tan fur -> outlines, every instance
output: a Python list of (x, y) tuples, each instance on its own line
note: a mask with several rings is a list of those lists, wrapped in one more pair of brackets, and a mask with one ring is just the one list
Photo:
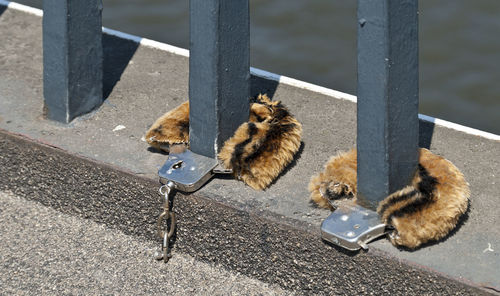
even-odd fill
[[(288, 112), (285, 107), (281, 105), (279, 101), (273, 102), (265, 95), (260, 95), (257, 99), (257, 103), (252, 104), (251, 109), (250, 123), (245, 123), (238, 128), (233, 137), (226, 141), (218, 156), (223, 162), (225, 167), (232, 169), (236, 177), (242, 180), (251, 187), (258, 190), (266, 189), (272, 182), (293, 159), (294, 155), (300, 148), (302, 128), (301, 124), (292, 116)], [(250, 140), (243, 148), (241, 156), (234, 160), (235, 147), (240, 143), (247, 141)], [(272, 137), (266, 138), (269, 132), (273, 130), (278, 130), (286, 126), (292, 127), (281, 134), (276, 134)], [(249, 126), (253, 123), (257, 131), (253, 137), (249, 135)], [(286, 112), (287, 115), (282, 118), (277, 117), (280, 112)], [(258, 155), (250, 161), (246, 161), (246, 157), (253, 155)], [(263, 119), (261, 122), (257, 122), (258, 118)], [(243, 164), (236, 167), (237, 162)]]
[(167, 151), (168, 153), (170, 145), (183, 143), (186, 144), (189, 142), (189, 101), (183, 103), (174, 109), (166, 113), (155, 121), (155, 122), (146, 133), (145, 138), (148, 144), (155, 148)]
[[(437, 182), (430, 196), (430, 200), (412, 212), (401, 214), (402, 209), (423, 198), (424, 193), (419, 190), (419, 185), (422, 180), (421, 175), (417, 171), (411, 183), (406, 187), (390, 195), (380, 203), (377, 210), (381, 216), (381, 220), (385, 223), (389, 223), (396, 229), (390, 237), (391, 243), (411, 248), (415, 248), (429, 241), (438, 240), (446, 236), (456, 225), (461, 215), (466, 212), (470, 194), (468, 185), (462, 173), (449, 161), (432, 153), (428, 150), (421, 148), (419, 152), (419, 163), (427, 171), (428, 175), (434, 178)], [(325, 171), (311, 178), (309, 186), (312, 200), (322, 207), (331, 208), (330, 204), (320, 189), (331, 184), (340, 184), (339, 189), (342, 185), (351, 189), (344, 192), (351, 193), (355, 197), (356, 193), (355, 189), (357, 184), (356, 175), (356, 150), (352, 150), (347, 153), (342, 154), (329, 160), (325, 167)], [(407, 195), (407, 199), (401, 199), (402, 195)], [(394, 215), (399, 211), (399, 215)]]
[(311, 200), (313, 201), (321, 207), (332, 209), (328, 200), (324, 195), (328, 187), (339, 198), (344, 198), (351, 193), (355, 202), (356, 197), (357, 183), (357, 157), (356, 150), (350, 150), (349, 152), (343, 153), (333, 157), (326, 163), (324, 172), (322, 172), (312, 177), (308, 187), (311, 194)]
[[(256, 98), (256, 102), (251, 104), (249, 122), (242, 124), (236, 131), (233, 137), (226, 141), (218, 156), (222, 161), (226, 168), (232, 169), (235, 177), (242, 180), (252, 188), (261, 190), (270, 185), (273, 181), (293, 159), (300, 147), (301, 141), (302, 126), (279, 101), (272, 101), (265, 95), (260, 95)], [(148, 143), (155, 148), (164, 150), (168, 152), (170, 145), (181, 143), (187, 144), (189, 140), (188, 129), (185, 133), (185, 125), (189, 126), (189, 104), (186, 102), (159, 118), (148, 131), (145, 137)], [(255, 127), (255, 134), (250, 137), (249, 132), (249, 126)], [(270, 137), (268, 132), (283, 131), (283, 133), (273, 133)], [(237, 146), (240, 153), (236, 156), (234, 153)]]
[[(406, 246), (410, 248), (414, 248), (431, 240), (437, 240), (446, 236), (456, 225), (461, 215), (465, 213), (468, 206), (468, 201), (470, 194), (469, 187), (462, 173), (450, 162), (442, 157), (435, 155), (426, 149), (420, 149), (419, 163), (426, 168), (430, 175), (436, 178), (438, 182), (434, 194), (434, 201), (426, 207), (412, 215), (408, 215), (398, 218), (392, 218), (392, 224), (397, 229), (397, 234), (391, 238), (393, 244)], [(418, 180), (414, 180), (413, 184)]]

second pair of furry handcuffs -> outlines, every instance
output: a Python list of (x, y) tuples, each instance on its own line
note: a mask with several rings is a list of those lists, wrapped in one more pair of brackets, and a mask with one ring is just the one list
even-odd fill
[[(422, 147), (419, 151), (419, 163), (411, 184), (391, 194), (379, 203), (377, 211), (382, 222), (395, 229), (389, 235), (390, 241), (395, 245), (414, 249), (428, 242), (444, 238), (455, 228), (460, 218), (467, 210), (470, 193), (468, 184), (460, 170), (449, 161)], [(356, 203), (357, 183), (357, 151), (354, 149), (333, 157), (326, 163), (324, 171), (312, 177), (309, 186), (311, 200), (321, 207), (331, 209), (345, 202)]]
[[(297, 121), (280, 101), (272, 101), (265, 95), (260, 95), (251, 102), (249, 121), (240, 125), (232, 137), (225, 142), (218, 156), (226, 169), (231, 169), (234, 176), (241, 180), (254, 189), (262, 190), (269, 186), (292, 160), (299, 149), (301, 144), (302, 125)], [(160, 117), (147, 132), (145, 137), (147, 142), (153, 147), (168, 152), (173, 145), (189, 145), (189, 101), (184, 103)]]

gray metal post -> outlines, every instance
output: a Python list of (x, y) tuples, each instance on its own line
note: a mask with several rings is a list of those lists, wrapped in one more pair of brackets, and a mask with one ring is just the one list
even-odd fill
[(103, 57), (101, 40), (102, 32), (101, 14), (102, 10), (102, 0), (43, 0), (43, 7), (44, 12), (43, 23), (44, 95), (48, 118), (61, 122), (68, 123), (77, 116), (88, 112), (99, 106), (103, 102), (102, 81)]
[(358, 157), (358, 195), (364, 206), (375, 210), (378, 203), (389, 194), (407, 185), (415, 171), (418, 159), (418, 17), (418, 0), (358, 0), (358, 37), (357, 41), (358, 61), (357, 145)]
[(250, 79), (249, 64), (249, 0), (190, 0), (190, 50), (189, 73), (190, 127), (190, 149), (194, 152), (205, 156), (214, 158), (223, 145), (224, 141), (231, 137), (239, 125), (248, 120), (249, 112)]

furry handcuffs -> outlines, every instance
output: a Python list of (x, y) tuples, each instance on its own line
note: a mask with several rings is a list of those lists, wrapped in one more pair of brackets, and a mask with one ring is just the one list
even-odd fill
[[(419, 161), (418, 168), (410, 184), (402, 189), (391, 194), (379, 203), (377, 211), (383, 223), (394, 229), (388, 236), (394, 245), (415, 249), (425, 243), (445, 238), (457, 224), (461, 215), (467, 211), (470, 193), (468, 184), (463, 175), (451, 162), (422, 148), (419, 152)], [(260, 190), (267, 188), (293, 159), (301, 144), (302, 126), (279, 101), (272, 101), (265, 95), (260, 95), (251, 101), (249, 121), (240, 125), (233, 136), (227, 140), (218, 155), (226, 169), (231, 169), (234, 176), (255, 189)], [(331, 158), (326, 164), (324, 171), (312, 177), (309, 186), (311, 200), (321, 207), (331, 209), (344, 202), (356, 203), (357, 183), (357, 153), (355, 149)], [(185, 102), (162, 116), (153, 124), (146, 134), (146, 141), (153, 147), (168, 152), (173, 145), (189, 145), (189, 102)]]
[[(286, 107), (279, 101), (272, 101), (265, 95), (260, 95), (251, 101), (249, 121), (240, 125), (231, 138), (227, 140), (218, 155), (226, 169), (231, 169), (234, 176), (254, 189), (262, 190), (269, 186), (292, 160), (300, 147), (301, 143), (302, 126), (290, 113)], [(189, 101), (184, 103), (160, 117), (147, 132), (145, 137), (147, 142), (153, 147), (168, 152), (172, 146), (177, 144), (188, 145), (189, 141)]]
[[(377, 210), (382, 222), (395, 229), (389, 235), (390, 241), (395, 245), (414, 249), (425, 243), (441, 239), (447, 236), (450, 231), (455, 228), (460, 218), (467, 210), (470, 193), (468, 184), (463, 175), (451, 162), (423, 148), (419, 150), (419, 161), (418, 168), (410, 184), (402, 189), (391, 194), (379, 203)], [(344, 202), (356, 202), (357, 178), (357, 150), (346, 152), (333, 157), (326, 163), (324, 171), (312, 177), (309, 186), (311, 200), (321, 207), (333, 209)]]

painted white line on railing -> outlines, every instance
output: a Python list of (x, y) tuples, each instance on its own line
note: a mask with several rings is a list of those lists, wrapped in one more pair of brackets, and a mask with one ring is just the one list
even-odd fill
[[(331, 89), (302, 81), (263, 70), (251, 67), (250, 71), (254, 75), (270, 80), (276, 81), (280, 83), (308, 90), (338, 99), (347, 100), (353, 102), (357, 102), (357, 97), (352, 95)], [(144, 46), (161, 50), (183, 56), (189, 57), (189, 50), (167, 44), (149, 39), (129, 34), (103, 27), (103, 32), (106, 34), (133, 41)], [(486, 138), (491, 140), (500, 141), (500, 135), (494, 134), (436, 118), (427, 115), (419, 114), (419, 119), (441, 126), (469, 134)], [(0, 0), (0, 5), (6, 6), (10, 8), (39, 16), (43, 16), (42, 10), (13, 2), (4, 0)]]

